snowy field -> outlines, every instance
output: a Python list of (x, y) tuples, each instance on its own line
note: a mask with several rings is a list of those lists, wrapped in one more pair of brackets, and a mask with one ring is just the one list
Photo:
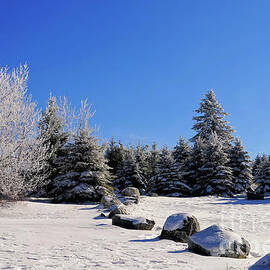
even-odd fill
[[(210, 270), (247, 269), (262, 256), (270, 251), (270, 199), (263, 201), (254, 202), (239, 198), (232, 199), (211, 197), (189, 198), (143, 197), (140, 204), (130, 206), (131, 214), (144, 216), (156, 220), (156, 225), (152, 231), (133, 231), (110, 225), (112, 220), (99, 217), (101, 211), (96, 204), (77, 205), (71, 204), (51, 204), (46, 201), (30, 201), (20, 202), (0, 208), (0, 269), (186, 269), (190, 270), (201, 269)], [(232, 259), (200, 256), (187, 251), (187, 245), (167, 240), (159, 240), (158, 237), (167, 216), (178, 212), (188, 212), (194, 214), (198, 219), (202, 229), (216, 223), (230, 227), (247, 239), (251, 245), (251, 256), (247, 259)]]

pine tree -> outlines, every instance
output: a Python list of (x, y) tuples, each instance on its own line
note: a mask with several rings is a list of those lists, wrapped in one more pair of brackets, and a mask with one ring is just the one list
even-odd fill
[(223, 144), (219, 141), (218, 136), (214, 133), (212, 133), (210, 139), (206, 145), (204, 158), (205, 162), (203, 166), (199, 169), (201, 171), (202, 175), (201, 179), (196, 183), (196, 187), (197, 195), (211, 195), (232, 196), (235, 191), (234, 186), (232, 180), (233, 178), (232, 173), (232, 169), (227, 165), (229, 160), (226, 151), (224, 151)]
[(47, 105), (46, 109), (42, 112), (42, 116), (39, 125), (39, 137), (43, 139), (44, 144), (47, 148), (47, 159), (46, 163), (47, 163), (46, 169), (42, 172), (45, 176), (46, 181), (48, 184), (46, 188), (48, 192), (50, 185), (51, 179), (55, 177), (54, 160), (57, 158), (60, 148), (64, 146), (68, 139), (68, 134), (63, 131), (63, 124), (62, 120), (59, 115), (59, 108), (56, 102), (56, 97), (50, 95)]
[(125, 151), (124, 147), (120, 141), (117, 144), (114, 138), (112, 138), (105, 152), (105, 156), (108, 162), (108, 166), (110, 167), (110, 171), (113, 176), (115, 176), (115, 178), (118, 178), (118, 173), (122, 168), (123, 163), (124, 159)]
[(261, 161), (257, 169), (254, 177), (254, 181), (257, 186), (257, 191), (262, 193), (263, 192), (269, 192), (270, 190), (270, 160), (269, 156), (265, 155), (263, 155), (261, 159)]
[(80, 123), (77, 134), (73, 136), (73, 141), (65, 145), (60, 149), (59, 154), (55, 161), (55, 165), (57, 169), (57, 176), (53, 180), (54, 189), (51, 193), (56, 201), (71, 201), (75, 202), (88, 201), (100, 201), (102, 196), (111, 192), (112, 191), (111, 184), (111, 176), (109, 172), (109, 168), (104, 157), (104, 148), (98, 144), (98, 139), (93, 135), (91, 130), (88, 126), (88, 122), (90, 114), (88, 105), (85, 101), (82, 105), (79, 117), (81, 117)]
[(255, 159), (252, 165), (252, 172), (253, 178), (256, 174), (257, 172), (258, 167), (259, 168), (262, 161), (262, 157), (258, 154)]
[(174, 148), (173, 152), (173, 156), (175, 161), (175, 167), (178, 171), (179, 180), (189, 185), (191, 185), (192, 172), (190, 167), (191, 165), (191, 149), (189, 145), (184, 139), (184, 138), (180, 136), (180, 138), (177, 144)]
[(230, 160), (229, 164), (232, 169), (233, 173), (233, 180), (236, 192), (237, 193), (241, 193), (246, 191), (248, 187), (252, 184), (252, 173), (250, 163), (250, 158), (248, 154), (249, 153), (245, 151), (243, 146), (239, 138), (236, 138), (236, 139), (230, 153)]
[(201, 188), (201, 184), (202, 180), (201, 179), (203, 176), (201, 169), (205, 162), (205, 150), (206, 146), (200, 136), (196, 140), (192, 149), (191, 156), (190, 167), (191, 181), (191, 185), (195, 194), (199, 193)]
[(145, 190), (147, 186), (146, 182), (138, 162), (136, 155), (136, 151), (132, 148), (130, 149), (126, 149), (123, 164), (121, 170), (118, 172), (119, 178), (114, 181), (115, 186), (120, 190), (122, 190), (127, 187), (135, 187), (139, 189), (142, 194)]
[(147, 179), (152, 179), (150, 178), (156, 175), (158, 171), (157, 172), (158, 167), (158, 163), (160, 159), (160, 152), (157, 148), (157, 144), (155, 143), (153, 143), (147, 157), (148, 169), (147, 175)]
[(165, 146), (161, 151), (160, 155), (160, 159), (157, 165), (157, 175), (151, 178), (150, 183), (151, 191), (160, 195), (179, 196), (189, 196), (191, 193), (191, 188), (184, 183), (179, 179), (178, 166), (177, 167), (171, 151)]
[(198, 133), (190, 140), (194, 143), (199, 136), (202, 140), (206, 141), (210, 138), (212, 133), (215, 133), (221, 143), (226, 145), (230, 145), (233, 140), (232, 134), (233, 130), (231, 126), (228, 125), (228, 121), (223, 119), (228, 115), (221, 106), (216, 99), (214, 91), (210, 90), (201, 101), (199, 109), (195, 110), (196, 114), (197, 113), (201, 115), (193, 117), (196, 122), (192, 128)]

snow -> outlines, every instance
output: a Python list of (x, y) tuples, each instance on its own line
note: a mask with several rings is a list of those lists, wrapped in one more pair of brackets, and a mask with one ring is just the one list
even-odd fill
[(267, 254), (253, 265), (251, 268), (251, 270), (257, 270), (255, 269), (261, 270), (259, 269), (263, 270), (266, 269), (264, 270), (270, 269), (270, 253)]
[(178, 229), (182, 229), (184, 225), (184, 220), (187, 220), (188, 216), (190, 216), (189, 214), (185, 213), (177, 213), (179, 214), (174, 214), (167, 218), (167, 219), (164, 226), (164, 230), (168, 231), (172, 231)]
[(191, 236), (192, 241), (210, 252), (211, 256), (220, 256), (224, 254), (226, 250), (231, 249), (232, 244), (236, 241), (242, 244), (242, 240), (241, 236), (227, 229), (217, 225), (214, 225), (204, 230), (199, 233), (196, 233)]
[[(270, 250), (269, 232), (270, 224), (270, 201), (268, 196), (266, 200), (260, 202), (248, 201), (240, 197), (234, 198), (199, 197), (195, 198), (148, 197), (142, 196), (141, 201), (138, 205), (131, 205), (127, 208), (132, 215), (153, 219), (156, 223), (155, 227), (150, 231), (127, 230), (117, 226), (112, 226), (112, 220), (100, 217), (101, 209), (95, 204), (78, 205), (74, 204), (52, 204), (45, 201), (30, 201), (20, 202), (0, 208), (0, 269), (54, 269), (58, 270), (67, 269), (81, 270), (86, 269), (118, 269), (144, 269), (219, 270), (246, 270)], [(192, 213), (198, 220), (202, 230), (214, 224), (219, 224), (225, 227), (229, 227), (249, 241), (251, 245), (251, 255), (246, 259), (238, 259), (203, 256), (189, 252), (186, 244), (176, 242), (168, 240), (158, 240), (162, 227), (167, 217), (177, 212)]]

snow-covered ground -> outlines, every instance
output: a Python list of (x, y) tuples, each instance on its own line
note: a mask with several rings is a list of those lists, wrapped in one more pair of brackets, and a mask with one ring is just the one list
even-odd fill
[[(133, 215), (154, 219), (157, 223), (152, 231), (133, 231), (111, 225), (111, 220), (98, 217), (101, 211), (96, 204), (81, 205), (69, 204), (51, 204), (45, 201), (30, 201), (20, 202), (0, 208), (0, 269), (182, 269), (200, 269), (211, 270), (246, 269), (253, 264), (262, 256), (270, 251), (270, 199), (263, 201), (248, 201), (242, 198), (231, 199), (211, 197), (188, 198), (148, 197), (142, 197), (141, 204), (129, 206)], [(188, 252), (186, 244), (178, 243), (167, 240), (161, 240), (157, 238), (167, 217), (177, 212), (190, 213), (197, 217), (202, 229), (216, 223), (232, 228), (248, 240), (251, 245), (251, 256), (247, 259), (234, 259), (202, 256)]]

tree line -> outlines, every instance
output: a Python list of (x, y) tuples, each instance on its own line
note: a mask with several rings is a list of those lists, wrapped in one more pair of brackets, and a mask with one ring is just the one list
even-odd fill
[(165, 146), (159, 150), (156, 143), (150, 146), (141, 144), (133, 145), (124, 145), (113, 138), (107, 143), (101, 143), (89, 123), (94, 114), (86, 99), (82, 101), (79, 109), (75, 108), (64, 98), (57, 98), (51, 95), (44, 110), (40, 111), (27, 92), (28, 66), (22, 66), (9, 72), (6, 68), (0, 68), (0, 130), (1, 134), (0, 139), (0, 198), (17, 199), (34, 193), (39, 195), (52, 197), (56, 201), (83, 201), (87, 200), (98, 201), (104, 195), (121, 190), (128, 186), (138, 187), (143, 194), (154, 194), (172, 196), (198, 196), (209, 195), (232, 196), (236, 194), (246, 192), (247, 188), (254, 187), (262, 192), (270, 190), (270, 159), (268, 155), (258, 156), (252, 161), (243, 146), (239, 138), (234, 138), (233, 134), (234, 130), (225, 119), (228, 115), (217, 101), (214, 91), (210, 89), (201, 100), (200, 106), (195, 112), (193, 129), (196, 134), (187, 142), (182, 136), (172, 150)]

